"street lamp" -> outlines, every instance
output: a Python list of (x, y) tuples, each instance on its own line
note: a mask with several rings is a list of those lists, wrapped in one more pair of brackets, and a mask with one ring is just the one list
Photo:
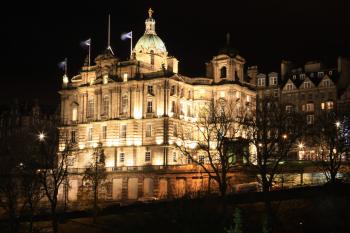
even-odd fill
[(283, 139), (287, 139), (287, 134), (284, 134), (282, 135)]
[(39, 133), (38, 137), (39, 141), (44, 141), (45, 139), (45, 135), (42, 131), (41, 133)]
[(340, 122), (338, 120), (335, 124), (338, 129), (340, 126)]
[(299, 143), (298, 147), (300, 148), (298, 149), (302, 149), (304, 147), (303, 143)]

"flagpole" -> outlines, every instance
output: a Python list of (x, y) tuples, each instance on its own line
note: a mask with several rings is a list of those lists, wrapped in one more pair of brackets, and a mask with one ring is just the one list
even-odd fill
[(109, 50), (110, 46), (110, 13), (108, 16), (108, 45), (107, 47)]
[(133, 39), (132, 32), (131, 30), (131, 36), (130, 40), (131, 38), (130, 43), (130, 59), (132, 59), (132, 43)]
[(67, 64), (67, 58), (65, 58), (65, 75), (67, 75), (67, 66), (68, 62)]
[(91, 47), (91, 43), (90, 41), (89, 48), (88, 61), (88, 70), (90, 70), (90, 59)]

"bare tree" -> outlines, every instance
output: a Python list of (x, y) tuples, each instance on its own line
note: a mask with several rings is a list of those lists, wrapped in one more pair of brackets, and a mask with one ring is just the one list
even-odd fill
[(295, 146), (295, 144), (302, 135), (306, 124), (304, 115), (293, 110), (287, 111), (284, 105), (276, 102), (275, 99), (266, 97), (258, 100), (255, 116), (246, 116), (242, 119), (243, 121), (244, 130), (247, 134), (247, 138), (254, 149), (245, 151), (245, 156), (249, 166), (255, 174), (258, 181), (261, 185), (265, 198), (265, 203), (266, 213), (268, 217), (269, 224), (272, 216), (272, 212), (269, 195), (268, 195), (272, 187), (277, 174), (282, 172), (280, 164), (283, 160), (287, 159), (288, 155)]
[(59, 135), (57, 126), (55, 122), (51, 122), (53, 123), (43, 128), (42, 133), (39, 137), (40, 149), (40, 153), (38, 157), (38, 160), (41, 167), (38, 171), (39, 181), (44, 191), (46, 197), (50, 205), (51, 213), (51, 217), (53, 232), (56, 233), (58, 232), (58, 220), (57, 213), (58, 195), (59, 189), (66, 179), (68, 175), (68, 158), (70, 154), (70, 146), (68, 142), (59, 142)]
[(85, 173), (83, 179), (85, 181), (91, 182), (91, 187), (93, 194), (93, 222), (95, 223), (97, 222), (98, 208), (98, 198), (99, 188), (101, 184), (106, 178), (105, 157), (104, 151), (102, 148), (102, 143), (98, 143), (98, 145), (94, 150), (91, 161), (88, 167), (85, 171)]
[(349, 136), (349, 120), (347, 117), (343, 117), (337, 116), (336, 112), (332, 111), (327, 111), (320, 113), (315, 124), (313, 136), (314, 144), (318, 150), (316, 156), (316, 162), (319, 167), (325, 175), (327, 180), (333, 184), (337, 182), (337, 175), (346, 156), (349, 151), (350, 147)]
[(175, 143), (178, 150), (187, 158), (202, 168), (209, 177), (211, 179), (217, 182), (221, 196), (225, 196), (227, 192), (229, 178), (228, 174), (236, 164), (236, 153), (234, 153), (235, 144), (237, 146), (240, 136), (240, 126), (237, 121), (237, 117), (240, 111), (235, 103), (220, 99), (216, 101), (214, 100), (209, 101), (206, 105), (201, 106), (197, 120), (187, 126), (183, 125), (177, 142)]

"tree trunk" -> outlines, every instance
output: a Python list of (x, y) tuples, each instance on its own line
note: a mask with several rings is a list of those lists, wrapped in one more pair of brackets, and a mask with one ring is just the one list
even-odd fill
[(97, 215), (98, 209), (97, 204), (98, 198), (97, 194), (98, 196), (98, 191), (97, 184), (94, 189), (94, 196), (93, 211), (93, 223), (97, 223)]
[(58, 233), (58, 220), (56, 210), (56, 203), (51, 203), (51, 212), (52, 220), (51, 218), (52, 223), (53, 233)]

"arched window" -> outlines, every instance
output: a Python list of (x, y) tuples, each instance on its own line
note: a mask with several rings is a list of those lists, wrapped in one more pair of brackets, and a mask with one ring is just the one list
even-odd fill
[(150, 51), (151, 55), (151, 65), (154, 65), (154, 51), (152, 50)]
[(220, 78), (226, 78), (227, 74), (227, 69), (225, 66), (221, 68), (220, 71)]
[(73, 122), (77, 121), (78, 113), (77, 106), (73, 106), (72, 111), (72, 121), (75, 121)]

